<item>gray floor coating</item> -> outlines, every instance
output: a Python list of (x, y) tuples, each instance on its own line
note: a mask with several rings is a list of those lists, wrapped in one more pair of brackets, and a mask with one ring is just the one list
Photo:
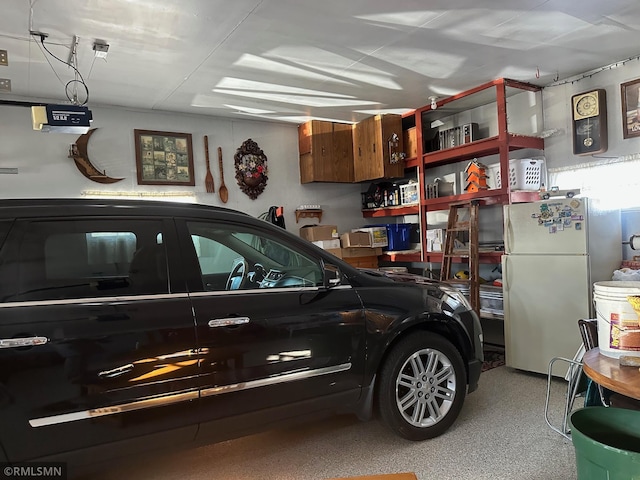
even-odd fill
[[(429, 441), (414, 443), (396, 437), (377, 420), (363, 423), (350, 416), (342, 416), (293, 428), (272, 431), (218, 444), (140, 460), (111, 468), (92, 478), (103, 480), (135, 479), (174, 480), (199, 480), (212, 479), (235, 480), (322, 480), (327, 478), (403, 472), (415, 472), (419, 480), (436, 479), (503, 480), (567, 480), (576, 478), (575, 455), (572, 443), (547, 427), (543, 415), (547, 377), (513, 370), (507, 367), (498, 367), (482, 374), (479, 389), (467, 398), (460, 416), (452, 428), (442, 436)], [(551, 410), (560, 422), (566, 383), (560, 379), (553, 383)]]

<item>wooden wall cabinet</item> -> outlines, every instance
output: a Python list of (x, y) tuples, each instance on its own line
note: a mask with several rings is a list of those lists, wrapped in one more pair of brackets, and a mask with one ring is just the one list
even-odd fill
[(400, 178), (404, 176), (405, 163), (403, 159), (393, 164), (390, 153), (389, 141), (394, 133), (398, 138), (398, 146), (391, 149), (398, 152), (404, 152), (403, 147), (402, 119), (400, 115), (387, 114), (373, 116), (363, 120), (353, 127), (354, 182), (358, 182), (386, 178)]
[(352, 124), (346, 124), (315, 120), (311, 120), (299, 126), (299, 139), (300, 171), (301, 183), (320, 182), (346, 182), (350, 183), (354, 181), (353, 143), (352, 136)]

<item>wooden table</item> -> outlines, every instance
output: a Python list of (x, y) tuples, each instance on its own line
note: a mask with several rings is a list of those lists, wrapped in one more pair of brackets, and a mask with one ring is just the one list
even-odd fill
[(635, 399), (640, 400), (640, 371), (638, 367), (620, 366), (619, 359), (606, 356), (600, 353), (599, 348), (593, 348), (585, 353), (583, 359), (583, 369), (586, 375), (590, 377), (593, 381), (610, 390)]

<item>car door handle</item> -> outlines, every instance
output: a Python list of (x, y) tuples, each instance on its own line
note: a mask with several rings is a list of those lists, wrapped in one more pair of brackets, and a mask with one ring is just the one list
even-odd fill
[(48, 344), (49, 338), (36, 336), (34, 337), (13, 338), (9, 339), (0, 339), (0, 348), (12, 348), (27, 347)]
[(208, 326), (212, 328), (221, 327), (228, 327), (241, 325), (246, 324), (250, 322), (250, 317), (230, 317), (232, 318), (213, 319), (208, 322)]

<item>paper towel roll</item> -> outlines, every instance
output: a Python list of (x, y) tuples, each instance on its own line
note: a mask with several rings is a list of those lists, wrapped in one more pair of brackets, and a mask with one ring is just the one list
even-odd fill
[(639, 250), (640, 248), (640, 235), (633, 235), (630, 237), (629, 244), (631, 249), (634, 250)]

